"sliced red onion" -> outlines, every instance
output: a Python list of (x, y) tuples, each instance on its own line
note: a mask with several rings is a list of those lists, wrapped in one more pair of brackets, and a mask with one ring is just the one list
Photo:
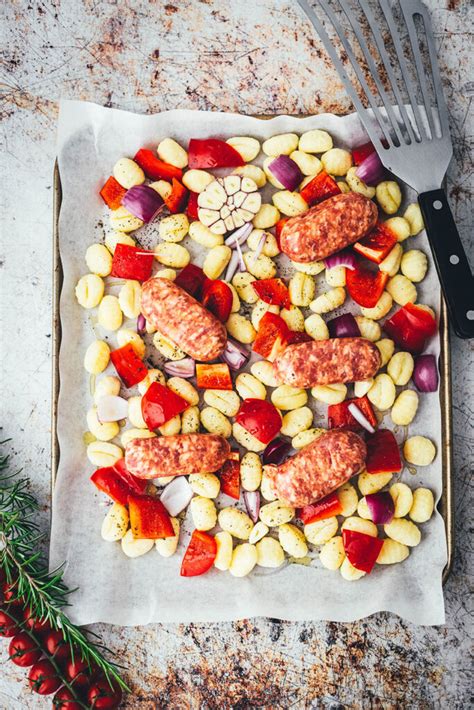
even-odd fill
[(279, 465), (285, 459), (291, 448), (290, 443), (279, 437), (270, 442), (264, 450), (262, 459), (264, 465), (271, 464)]
[(257, 491), (249, 492), (251, 491), (244, 491), (243, 496), (246, 508), (249, 516), (254, 523), (258, 522), (259, 517), (260, 505), (260, 493)]
[(253, 225), (251, 223), (247, 223), (235, 231), (229, 236), (225, 239), (224, 244), (234, 249), (239, 245), (243, 245), (247, 240), (249, 236), (253, 229)]
[(239, 260), (240, 262), (238, 251), (233, 251), (225, 273), (224, 280), (230, 282), (239, 267)]
[(261, 254), (266, 241), (266, 234), (264, 233), (261, 237), (258, 243), (254, 253), (252, 257), (251, 262), (253, 265), (257, 260), (258, 258)]
[(351, 251), (343, 250), (328, 257), (323, 260), (326, 268), (331, 269), (337, 266), (343, 266), (352, 270), (356, 269), (357, 263), (355, 254)]
[(428, 393), (437, 391), (439, 382), (439, 375), (435, 356), (431, 354), (425, 354), (417, 357), (416, 359), (412, 378), (415, 385), (420, 392)]
[(164, 364), (163, 368), (168, 375), (180, 377), (188, 379), (193, 377), (195, 373), (195, 361), (191, 358), (185, 358), (178, 361), (171, 361)]
[(268, 164), (268, 169), (285, 188), (292, 191), (300, 184), (304, 177), (298, 165), (287, 155), (280, 155)]
[(395, 508), (393, 498), (387, 490), (373, 494), (369, 494), (365, 496), (366, 502), (370, 513), (371, 519), (375, 524), (387, 524), (391, 522), (394, 516), (394, 510)]
[(361, 335), (359, 327), (353, 315), (348, 313), (339, 316), (328, 321), (327, 324), (331, 338), (358, 337)]
[(146, 333), (146, 320), (143, 314), (139, 314), (138, 318), (137, 319), (137, 333), (141, 335), (145, 333)]
[(375, 185), (381, 180), (384, 174), (384, 167), (376, 151), (374, 151), (363, 160), (356, 170), (356, 176), (365, 183), (369, 185)]
[(163, 490), (160, 499), (170, 516), (176, 516), (187, 507), (193, 496), (193, 491), (187, 479), (183, 476), (176, 476)]
[(353, 403), (348, 404), (348, 410), (357, 422), (366, 430), (371, 433), (376, 433), (374, 428), (369, 421), (365, 416), (361, 410)]
[(221, 358), (229, 367), (231, 369), (236, 371), (241, 369), (250, 357), (250, 353), (241, 345), (229, 339), (228, 338), (226, 346)]
[(119, 396), (111, 395), (104, 395), (97, 400), (97, 418), (101, 423), (119, 421), (126, 418), (128, 415), (128, 404), (127, 400)]
[(243, 258), (243, 255), (241, 247), (239, 243), (240, 242), (236, 242), (236, 249), (239, 259), (239, 268), (240, 272), (242, 272), (246, 271), (246, 267), (245, 262)]
[(164, 206), (164, 202), (160, 195), (153, 189), (145, 185), (138, 185), (129, 189), (124, 196), (122, 200), (122, 205), (132, 214), (136, 217), (147, 223), (153, 220), (156, 215)]

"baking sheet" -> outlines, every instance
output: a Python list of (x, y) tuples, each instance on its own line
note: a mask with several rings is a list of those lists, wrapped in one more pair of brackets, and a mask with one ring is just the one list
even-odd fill
[[(94, 320), (76, 304), (73, 293), (76, 281), (86, 270), (83, 257), (87, 245), (103, 238), (106, 212), (97, 193), (118, 157), (134, 154), (141, 145), (153, 145), (169, 134), (186, 144), (189, 137), (253, 135), (262, 139), (280, 132), (327, 128), (340, 146), (361, 143), (364, 137), (357, 116), (338, 117), (327, 115), (303, 118), (281, 116), (268, 121), (236, 115), (175, 110), (154, 116), (141, 116), (79, 102), (65, 102), (61, 105), (58, 156), (63, 192), (58, 241), (65, 275), (60, 304), (62, 331), (57, 435), (61, 454), (54, 496), (51, 547), (51, 565), (67, 560), (66, 581), (78, 590), (73, 597), (72, 616), (77, 623), (100, 621), (123, 624), (139, 624), (154, 621), (219, 621), (259, 615), (289, 619), (327, 619), (347, 622), (384, 609), (421, 624), (438, 624), (444, 621), (441, 579), (447, 559), (445, 530), (442, 518), (437, 511), (430, 522), (422, 526), (422, 542), (402, 565), (380, 568), (356, 583), (345, 582), (339, 575), (316, 566), (291, 565), (273, 572), (255, 570), (250, 577), (238, 580), (214, 570), (201, 578), (185, 579), (179, 577), (180, 554), (168, 560), (154, 553), (132, 560), (125, 557), (118, 546), (102, 541), (99, 529), (106, 510), (88, 478), (93, 469), (87, 462), (83, 440), (85, 413), (90, 405), (88, 376), (82, 368), (83, 352), (93, 336)], [(400, 475), (412, 486), (425, 485), (431, 488), (439, 501), (443, 488), (443, 460), (446, 449), (442, 447), (441, 407), (437, 394), (420, 397), (420, 410), (409, 432), (424, 434), (437, 441), (438, 455), (431, 466)], [(419, 289), (419, 300), (440, 311), (439, 285), (433, 268)], [(156, 240), (156, 225), (140, 232), (142, 246), (151, 246)], [(411, 240), (410, 247), (419, 246), (429, 252), (424, 233)], [(196, 252), (195, 245), (187, 238), (196, 263), (202, 263), (203, 255)], [(439, 354), (439, 339), (430, 343), (430, 351)], [(406, 189), (406, 201), (414, 201), (414, 193)]]

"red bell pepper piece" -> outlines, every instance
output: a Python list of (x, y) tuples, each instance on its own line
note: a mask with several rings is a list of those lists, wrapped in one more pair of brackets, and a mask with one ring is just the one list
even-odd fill
[(229, 167), (234, 167), (243, 166), (245, 162), (240, 154), (229, 144), (219, 139), (214, 139), (191, 139), (189, 143), (188, 154), (188, 163), (190, 169)]
[(182, 561), (180, 575), (186, 577), (198, 576), (207, 572), (212, 566), (217, 554), (217, 544), (214, 537), (203, 531), (194, 530)]
[(263, 279), (252, 282), (253, 287), (260, 299), (267, 303), (285, 308), (289, 308), (291, 304), (288, 289), (281, 278), (271, 278), (269, 279)]
[(228, 365), (224, 363), (220, 363), (218, 364), (196, 364), (196, 370), (197, 386), (202, 389), (232, 390), (232, 381)]
[(182, 177), (182, 170), (172, 165), (159, 160), (151, 150), (142, 148), (135, 155), (134, 160), (142, 169), (145, 173), (147, 177), (153, 180), (158, 180), (162, 179), (171, 182), (174, 177), (177, 180), (181, 181)]
[(175, 213), (182, 212), (185, 206), (188, 193), (187, 189), (180, 181), (175, 178), (172, 178), (172, 191), (168, 196), (164, 198), (164, 202), (171, 213)]
[(223, 323), (227, 322), (231, 312), (233, 300), (233, 294), (227, 283), (221, 280), (216, 280), (206, 279), (203, 285), (202, 292), (202, 305), (208, 309), (217, 319)]
[(354, 165), (358, 166), (370, 155), (375, 152), (375, 148), (371, 142), (363, 144), (352, 149), (352, 154)]
[(137, 247), (118, 243), (113, 256), (111, 276), (143, 282), (149, 279), (151, 275), (154, 258), (153, 252), (149, 252)]
[(280, 247), (280, 241), (281, 233), (285, 224), (291, 218), (287, 217), (282, 217), (277, 223), (275, 227), (275, 235), (278, 245), (279, 249)]
[(198, 193), (190, 191), (189, 196), (188, 202), (186, 210), (188, 217), (194, 220), (198, 220)]
[(397, 237), (390, 229), (380, 222), (365, 238), (353, 245), (354, 250), (368, 259), (378, 264), (382, 262), (392, 249), (397, 242)]
[(324, 171), (322, 171), (311, 180), (300, 192), (301, 195), (305, 201), (310, 207), (330, 197), (340, 194), (341, 191), (336, 181)]
[(383, 327), (386, 332), (395, 342), (399, 347), (415, 354), (419, 354), (424, 350), (427, 339), (431, 337), (435, 334), (437, 327), (435, 318), (427, 311), (420, 307), (410, 303), (408, 303), (396, 312), (384, 323)]
[(113, 501), (125, 505), (128, 503), (128, 499), (130, 495), (144, 493), (148, 485), (146, 480), (139, 479), (129, 473), (125, 467), (125, 459), (121, 458), (113, 466), (100, 468), (95, 471), (90, 478), (97, 488), (108, 495)]
[(369, 573), (371, 572), (383, 545), (383, 539), (375, 537), (353, 530), (343, 529), (342, 533), (344, 550), (349, 561), (356, 569)]
[(287, 344), (287, 338), (289, 329), (285, 321), (279, 315), (268, 312), (261, 318), (257, 334), (252, 346), (253, 351), (272, 361), (284, 350)]
[(309, 342), (314, 339), (305, 332), (299, 331), (293, 331), (288, 329), (286, 340), (287, 345), (297, 344), (305, 342)]
[(367, 436), (366, 441), (367, 450), (366, 465), (366, 471), (371, 474), (386, 473), (396, 473), (402, 471), (402, 464), (398, 444), (392, 431), (385, 429), (381, 429), (371, 435)]
[(305, 525), (317, 521), (340, 515), (342, 512), (342, 505), (336, 492), (331, 493), (315, 503), (307, 505), (297, 511), (297, 516)]
[(139, 383), (147, 376), (147, 368), (135, 351), (131, 343), (127, 344), (111, 352), (110, 357), (119, 377), (127, 387), (131, 387)]
[(380, 271), (371, 271), (360, 265), (353, 269), (346, 269), (346, 283), (349, 293), (353, 300), (361, 306), (368, 308), (373, 308), (379, 300), (383, 292), (389, 276), (388, 274)]
[(267, 401), (253, 398), (248, 398), (242, 402), (236, 417), (236, 421), (253, 436), (263, 444), (267, 444), (277, 435), (281, 428), (281, 424), (282, 420), (279, 412), (273, 404)]
[(121, 206), (122, 200), (127, 191), (126, 189), (122, 187), (114, 177), (110, 176), (105, 183), (99, 193), (104, 201), (111, 210), (116, 210)]
[(149, 430), (153, 431), (161, 426), (178, 414), (179, 414), (189, 407), (189, 403), (182, 397), (164, 385), (158, 382), (153, 382), (143, 396), (141, 403), (142, 416)]
[(179, 286), (189, 294), (199, 300), (201, 297), (203, 286), (207, 278), (201, 268), (193, 264), (189, 264), (183, 268), (176, 278), (174, 283)]
[(237, 460), (229, 458), (222, 467), (219, 472), (218, 475), (220, 479), (221, 486), (220, 491), (238, 501), (240, 497), (240, 463), (237, 452)]
[(362, 427), (352, 415), (348, 408), (351, 403), (356, 405), (374, 428), (377, 426), (377, 420), (370, 402), (366, 396), (359, 398), (348, 399), (341, 403), (328, 406), (328, 425), (330, 429), (341, 428), (351, 429), (356, 431), (361, 429)]
[(149, 496), (141, 496), (131, 495), (128, 500), (129, 506), (130, 525), (134, 539), (160, 539), (176, 536), (169, 515), (161, 501), (157, 498)]

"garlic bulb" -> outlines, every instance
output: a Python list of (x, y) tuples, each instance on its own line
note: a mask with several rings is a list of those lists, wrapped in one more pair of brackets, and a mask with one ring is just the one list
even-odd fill
[(252, 179), (238, 175), (229, 175), (223, 178), (218, 178), (211, 182), (198, 197), (198, 212), (199, 220), (215, 234), (222, 234), (238, 228), (251, 221), (259, 210), (261, 205), (261, 196), (258, 192), (258, 187)]

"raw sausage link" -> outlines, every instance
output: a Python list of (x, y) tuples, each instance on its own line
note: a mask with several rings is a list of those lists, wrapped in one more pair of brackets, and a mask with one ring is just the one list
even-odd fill
[(146, 319), (163, 335), (169, 338), (186, 353), (195, 359), (201, 361), (209, 361), (218, 358), (225, 348), (227, 337), (225, 326), (216, 319), (212, 314), (181, 288), (168, 279), (158, 278), (152, 278), (142, 285), (141, 310)]
[(125, 458), (127, 470), (132, 474), (142, 479), (152, 479), (164, 476), (186, 475), (196, 473), (208, 473), (216, 471), (223, 465), (230, 455), (230, 445), (222, 436), (210, 434), (184, 434), (144, 439), (134, 439), (127, 444)]
[(358, 193), (348, 193), (334, 196), (325, 200), (305, 213), (290, 219), (285, 224), (280, 237), (281, 249), (293, 262), (304, 263), (318, 261), (365, 237), (375, 226), (378, 214), (376, 205), (369, 199)]
[(279, 499), (294, 507), (302, 507), (318, 500), (327, 495), (363, 469), (365, 464), (366, 448), (364, 441), (356, 434), (350, 431), (334, 430), (325, 433), (302, 449), (295, 455), (278, 467), (272, 468), (270, 472), (272, 488)]
[(363, 338), (355, 337), (353, 338), (340, 338), (318, 341), (314, 341), (291, 345), (275, 360), (273, 365), (275, 377), (286, 384), (301, 388), (306, 388), (318, 385), (353, 382), (369, 379), (374, 376), (381, 364), (381, 355), (375, 344)]

